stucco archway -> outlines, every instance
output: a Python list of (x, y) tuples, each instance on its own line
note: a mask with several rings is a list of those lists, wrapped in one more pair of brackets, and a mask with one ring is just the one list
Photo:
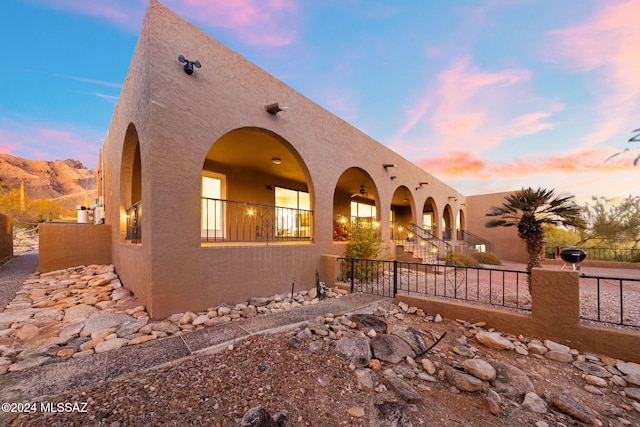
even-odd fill
[(414, 216), (415, 206), (413, 196), (410, 191), (406, 186), (400, 186), (395, 191), (392, 197), (390, 212), (391, 240), (404, 240), (407, 236), (403, 235), (409, 232), (416, 221)]
[(127, 129), (123, 143), (122, 152), (120, 174), (120, 231), (121, 241), (136, 242), (142, 242), (142, 161), (138, 133), (134, 124), (130, 123)]
[(442, 219), (442, 240), (451, 240), (456, 236), (453, 236), (453, 228), (455, 224), (454, 221), (453, 212), (451, 207), (448, 203), (444, 209)]
[(360, 224), (367, 224), (372, 227), (378, 228), (380, 218), (379, 199), (378, 192), (374, 182), (370, 175), (362, 169), (357, 167), (352, 167), (343, 172), (337, 182), (334, 193), (333, 210), (333, 214), (334, 227), (333, 225), (334, 240), (348, 240), (348, 228)]
[(227, 133), (213, 143), (203, 163), (200, 193), (202, 202), (201, 235), (204, 242), (221, 241), (246, 241), (263, 242), (283, 240), (305, 242), (312, 240), (314, 227), (312, 186), (308, 171), (301, 157), (291, 144), (278, 135), (261, 128), (240, 128)]
[(432, 197), (428, 197), (423, 206), (422, 215), (422, 228), (426, 231), (430, 233), (435, 236), (438, 226), (437, 227), (439, 216), (437, 206), (435, 201)]

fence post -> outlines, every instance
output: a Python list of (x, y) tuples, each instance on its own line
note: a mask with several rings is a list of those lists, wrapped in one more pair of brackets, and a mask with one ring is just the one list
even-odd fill
[(398, 261), (394, 259), (393, 264), (393, 293), (392, 297), (396, 298), (395, 297), (397, 293), (398, 275)]
[(353, 293), (354, 291), (354, 286), (355, 268), (355, 259), (353, 258), (350, 259), (351, 265), (351, 291), (349, 292)]

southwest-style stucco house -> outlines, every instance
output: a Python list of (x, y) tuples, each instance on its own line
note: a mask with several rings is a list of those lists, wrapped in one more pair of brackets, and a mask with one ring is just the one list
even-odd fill
[[(393, 256), (397, 239), (416, 241), (411, 233), (426, 233), (429, 237), (428, 248), (434, 252), (453, 244), (454, 250), (469, 221), (476, 224), (475, 234), (485, 235), (483, 217), (488, 200), (499, 202), (500, 198), (467, 197), (310, 100), (165, 8), (155, 0), (151, 0), (122, 90), (103, 147), (103, 191), (110, 256), (123, 283), (143, 301), (154, 319), (185, 310), (198, 310), (224, 303), (242, 302), (253, 296), (268, 296), (289, 291), (295, 277), (296, 289), (309, 289), (315, 285), (315, 271), (327, 282), (335, 272), (335, 258), (345, 251), (344, 222), (368, 222), (375, 228)], [(196, 59), (201, 66), (185, 70)]]

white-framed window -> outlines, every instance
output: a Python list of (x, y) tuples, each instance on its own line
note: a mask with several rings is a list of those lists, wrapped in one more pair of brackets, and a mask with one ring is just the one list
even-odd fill
[(202, 203), (201, 226), (201, 237), (212, 239), (221, 239), (225, 237), (224, 199), (226, 194), (226, 176), (210, 172), (203, 172), (201, 179), (201, 197)]

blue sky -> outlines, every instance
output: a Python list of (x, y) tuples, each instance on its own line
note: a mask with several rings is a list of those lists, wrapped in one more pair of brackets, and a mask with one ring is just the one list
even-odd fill
[[(640, 125), (640, 2), (633, 0), (475, 0), (471, 1), (407, 0), (399, 2), (366, 0), (167, 0), (160, 2), (322, 106), (467, 195), (541, 186), (575, 194), (582, 201), (594, 196), (621, 197), (640, 194), (640, 168), (631, 165), (640, 151), (640, 143), (627, 142)], [(3, 66), (0, 70), (0, 152), (32, 159), (79, 159), (90, 167), (94, 166), (128, 67), (148, 0), (3, 0), (0, 18), (0, 38), (3, 42)], [(609, 161), (605, 159), (629, 148)]]

